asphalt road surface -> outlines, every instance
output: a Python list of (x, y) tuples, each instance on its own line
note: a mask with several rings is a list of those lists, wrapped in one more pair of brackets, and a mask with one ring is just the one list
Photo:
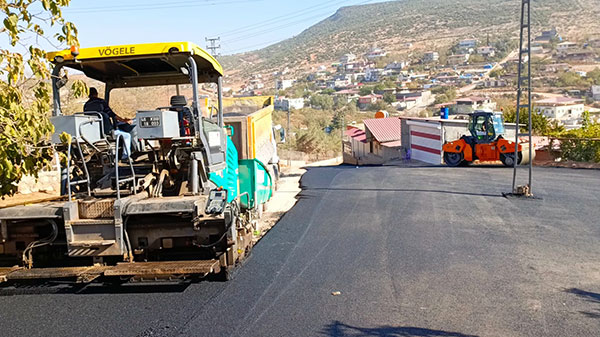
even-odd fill
[(301, 181), (304, 188), (297, 204), (255, 248), (252, 257), (238, 270), (234, 280), (225, 283), (205, 281), (189, 285), (128, 285), (118, 288), (91, 285), (81, 289), (52, 285), (0, 289), (0, 336), (386, 336), (599, 336), (600, 329), (600, 171), (541, 168), (536, 170), (534, 188), (539, 200), (506, 199), (500, 195), (509, 189), (511, 174), (510, 169), (487, 167), (454, 168), (346, 167), (310, 168)]

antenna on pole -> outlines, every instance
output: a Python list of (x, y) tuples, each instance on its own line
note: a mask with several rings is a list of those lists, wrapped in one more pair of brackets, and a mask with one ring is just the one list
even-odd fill
[[(531, 15), (530, 0), (522, 0), (521, 9), (520, 32), (519, 59), (518, 76), (517, 81), (518, 85), (517, 92), (516, 122), (515, 150), (513, 159), (514, 163), (512, 189), (512, 195), (531, 197), (533, 196), (532, 185), (532, 170), (533, 154), (532, 131), (532, 97), (531, 74)], [(519, 137), (528, 137), (529, 144), (528, 155), (529, 153), (528, 180), (528, 184), (524, 186), (517, 186), (517, 174), (518, 166), (523, 157), (523, 151), (519, 151)], [(528, 113), (528, 132), (524, 134), (520, 134), (520, 114), (522, 108)]]
[(206, 49), (208, 49), (213, 56), (220, 56), (220, 53), (219, 55), (218, 51), (221, 47), (220, 42), (220, 37), (216, 37), (218, 38), (205, 38), (206, 42), (207, 42)]

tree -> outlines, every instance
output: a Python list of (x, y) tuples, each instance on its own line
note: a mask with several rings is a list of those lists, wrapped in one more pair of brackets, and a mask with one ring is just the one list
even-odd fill
[(332, 96), (326, 95), (313, 95), (310, 99), (310, 105), (314, 108), (318, 108), (322, 110), (328, 110), (332, 109), (334, 105), (334, 101)]
[(598, 67), (593, 70), (587, 73), (587, 78), (591, 81), (593, 85), (600, 85), (600, 67)]
[(383, 99), (386, 103), (391, 104), (395, 102), (396, 102), (396, 97), (393, 93), (389, 92), (385, 92), (383, 96)]
[[(44, 145), (53, 131), (53, 127), (48, 118), (50, 108), (50, 95), (51, 89), (49, 84), (51, 73), (50, 65), (45, 59), (46, 52), (38, 46), (27, 44), (23, 38), (32, 37), (31, 41), (41, 40), (69, 45), (78, 45), (76, 26), (62, 17), (61, 9), (69, 4), (71, 0), (10, 0), (0, 2), (0, 10), (4, 18), (0, 33), (10, 44), (9, 48), (0, 50), (0, 196), (11, 195), (17, 191), (17, 183), (26, 175), (35, 175), (48, 164), (52, 157), (52, 149)], [(51, 38), (44, 32), (45, 27), (58, 27), (62, 28)], [(83, 89), (78, 81), (78, 92)]]
[(373, 90), (373, 87), (369, 86), (364, 86), (359, 89), (359, 94), (362, 96), (366, 96), (372, 94)]
[[(553, 129), (549, 119), (542, 115), (535, 112), (535, 109), (532, 105), (532, 133), (538, 135), (547, 135), (553, 131)], [(504, 118), (507, 123), (516, 123), (516, 108), (512, 107), (507, 107), (504, 111)], [(520, 112), (519, 119), (519, 124), (524, 125), (523, 128), (528, 130), (529, 122), (529, 117), (526, 108), (522, 108)]]

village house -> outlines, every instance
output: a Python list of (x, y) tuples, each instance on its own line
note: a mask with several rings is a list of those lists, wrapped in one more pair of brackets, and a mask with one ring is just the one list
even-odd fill
[(490, 46), (483, 46), (478, 48), (477, 49), (477, 53), (485, 57), (494, 57), (496, 53), (496, 51), (494, 47)]
[(340, 59), (340, 63), (344, 65), (355, 61), (356, 60), (356, 56), (354, 54), (350, 53), (343, 55)]
[(348, 127), (346, 134), (350, 141), (344, 143), (344, 162), (349, 164), (358, 165), (380, 165), (395, 160), (402, 159), (401, 124), (400, 118), (389, 118), (368, 119), (364, 121), (364, 130), (354, 127)]
[(549, 64), (545, 66), (545, 72), (550, 72), (569, 71), (570, 69), (570, 65), (567, 63), (557, 63), (555, 64)]
[(439, 59), (439, 53), (434, 51), (430, 51), (432, 52), (426, 52), (424, 55), (423, 59), (423, 63), (428, 63), (437, 62)]
[(553, 28), (553, 29), (545, 31), (542, 32), (541, 35), (540, 35), (535, 38), (535, 42), (536, 41), (544, 43), (550, 43), (551, 40), (559, 37), (556, 29), (557, 28)]
[(562, 42), (557, 45), (556, 49), (559, 54), (563, 54), (570, 50), (572, 50), (577, 48), (577, 44), (573, 42)]
[(491, 99), (486, 97), (470, 96), (472, 97), (468, 97), (460, 98), (456, 100), (456, 109), (454, 109), (457, 114), (469, 114), (477, 110), (492, 110), (492, 111), (496, 109), (496, 103), (491, 101)]
[(365, 57), (370, 60), (371, 60), (387, 56), (387, 52), (384, 50), (380, 48), (374, 48), (369, 51), (369, 52), (365, 54)]
[(484, 88), (495, 88), (504, 87), (508, 86), (508, 81), (504, 79), (495, 79), (491, 78), (485, 80), (481, 82), (479, 82), (478, 86)]
[(364, 80), (367, 82), (375, 82), (379, 81), (380, 77), (381, 77), (384, 70), (383, 69), (375, 68), (366, 68), (365, 71), (365, 75)]
[(358, 100), (360, 96), (359, 94), (359, 90), (355, 89), (344, 89), (346, 90), (341, 90), (334, 93), (334, 100), (336, 101), (340, 101), (345, 104), (351, 103), (354, 99)]
[(541, 114), (548, 118), (554, 119), (563, 122), (567, 122), (570, 120), (580, 119), (584, 111), (584, 107), (583, 100), (569, 97), (554, 97), (535, 101), (535, 109), (538, 114)]
[(584, 49), (586, 50), (570, 50), (562, 53), (561, 55), (561, 59), (565, 60), (574, 61), (592, 61), (595, 59), (596, 55), (593, 50), (588, 49)]
[(275, 88), (277, 90), (285, 90), (291, 87), (292, 87), (295, 82), (295, 80), (287, 79), (278, 79), (277, 81), (276, 79)]
[(367, 108), (371, 105), (376, 103), (379, 100), (383, 99), (383, 96), (378, 94), (369, 94), (371, 95), (363, 96), (359, 97), (358, 102), (358, 107), (363, 110)]
[(591, 95), (592, 99), (596, 101), (600, 101), (600, 85), (596, 85), (598, 86), (592, 86), (591, 89)]
[(477, 44), (478, 41), (475, 39), (467, 39), (459, 41), (458, 46), (458, 47), (462, 49), (475, 48)]
[(447, 61), (448, 64), (451, 65), (461, 65), (467, 63), (470, 57), (470, 55), (468, 54), (459, 54), (457, 55), (452, 55), (448, 56)]
[(390, 71), (391, 75), (396, 75), (400, 74), (401, 71), (406, 68), (410, 65), (410, 61), (401, 61), (397, 62), (398, 61), (390, 63), (384, 67), (385, 70)]
[(289, 111), (292, 109), (300, 109), (304, 108), (305, 103), (304, 98), (295, 98), (297, 99), (288, 98), (281, 96), (276, 99), (274, 103), (274, 107), (276, 110)]

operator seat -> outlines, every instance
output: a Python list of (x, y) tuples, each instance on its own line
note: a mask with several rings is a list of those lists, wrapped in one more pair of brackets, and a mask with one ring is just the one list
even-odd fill
[(190, 131), (193, 126), (192, 123), (192, 114), (191, 110), (187, 106), (187, 101), (185, 96), (181, 95), (176, 95), (171, 97), (170, 102), (170, 110), (178, 112), (178, 115), (180, 134), (181, 137), (190, 136)]

